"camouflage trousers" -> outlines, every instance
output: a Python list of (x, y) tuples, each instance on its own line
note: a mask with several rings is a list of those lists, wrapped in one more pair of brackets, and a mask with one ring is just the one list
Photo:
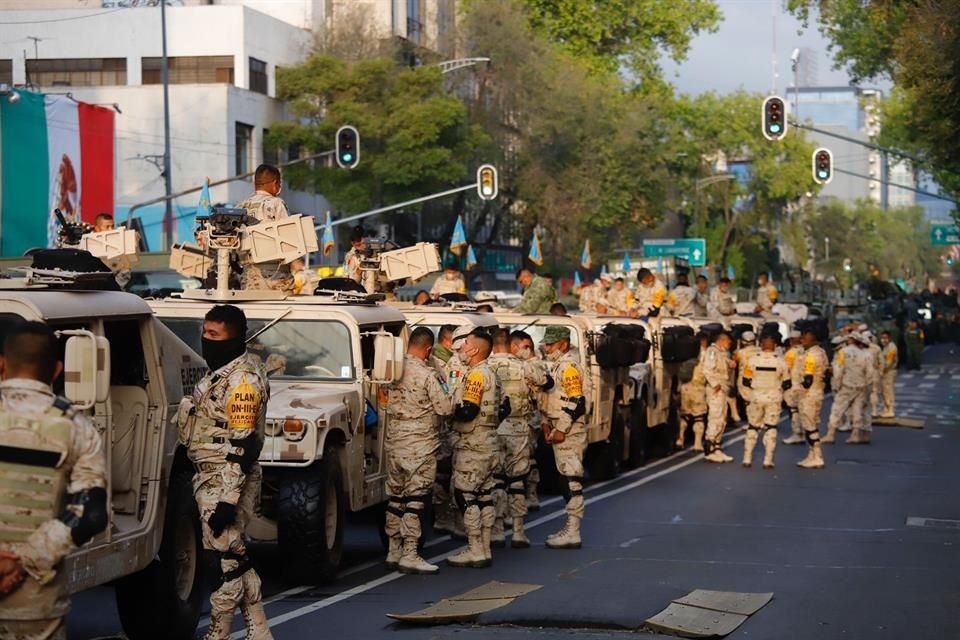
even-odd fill
[(798, 410), (801, 426), (808, 444), (812, 445), (820, 440), (819, 426), (820, 424), (822, 407), (824, 398), (822, 390), (803, 390), (799, 396), (798, 405)]
[(835, 395), (828, 422), (828, 431), (834, 431), (838, 429), (844, 417), (849, 415), (850, 423), (852, 428), (870, 430), (872, 426), (872, 420), (864, 421), (864, 395), (869, 393), (868, 387), (854, 388), (844, 385)]
[(578, 422), (571, 427), (563, 442), (552, 444), (554, 456), (558, 472), (566, 483), (563, 493), (566, 504), (565, 508), (567, 515), (582, 519), (584, 514), (584, 503), (583, 490), (584, 472), (583, 459), (586, 446), (586, 432), (582, 422)]
[(709, 454), (716, 449), (720, 448), (722, 436), (725, 429), (727, 420), (728, 398), (726, 390), (716, 391), (712, 389), (707, 389), (707, 403), (708, 411), (706, 435), (704, 445), (705, 449), (705, 453)]
[(498, 432), (500, 469), (495, 498), (498, 517), (524, 517), (527, 512), (525, 483), (530, 470), (531, 455), (530, 432), (527, 418), (508, 417), (500, 426)]
[(706, 389), (705, 385), (690, 383), (682, 383), (680, 387), (680, 417), (678, 433), (678, 441), (682, 446), (686, 431), (690, 427), (700, 424), (703, 430), (708, 414), (708, 407), (706, 397)]
[(776, 429), (780, 419), (781, 407), (781, 402), (763, 402), (754, 400), (747, 405), (747, 417), (749, 425), (756, 428), (765, 427), (771, 427)]
[(496, 516), (493, 495), (495, 482), (494, 475), (499, 463), (499, 445), (496, 429), (476, 425), (471, 432), (465, 433), (458, 433), (453, 456), (453, 482), (454, 496), (462, 514), (467, 535), (480, 535), (482, 529), (493, 526)]
[(252, 262), (248, 254), (243, 254), (239, 260), (243, 271), (240, 277), (242, 290), (270, 290), (283, 291), (289, 295), (293, 294), (295, 283), (294, 277), (290, 271), (289, 265), (279, 265), (269, 264), (257, 265)]
[(0, 637), (4, 640), (67, 640), (66, 626), (62, 617), (42, 620), (0, 620)]
[(437, 474), (437, 456), (439, 441), (432, 418), (426, 421), (404, 421), (396, 420), (390, 423), (385, 444), (386, 452), (386, 490), (388, 497), (385, 530), (386, 536), (419, 540), (422, 535), (422, 520)]
[(540, 474), (537, 461), (536, 454), (539, 443), (539, 437), (542, 432), (540, 420), (537, 416), (531, 418), (529, 425), (529, 436), (528, 440), (529, 446), (529, 452), (530, 468), (527, 475), (527, 486), (532, 485), (535, 490), (540, 481)]
[(792, 388), (784, 393), (784, 402), (787, 406), (790, 412), (791, 422), (791, 431), (793, 435), (802, 436), (804, 431), (800, 417), (799, 406), (801, 394), (800, 389), (796, 388)]
[[(205, 551), (214, 552), (220, 557), (221, 583), (211, 593), (210, 625), (205, 640), (226, 640), (230, 635), (233, 615), (236, 608), (240, 608), (244, 618), (247, 631), (247, 638), (251, 640), (272, 640), (272, 635), (268, 628), (263, 610), (260, 578), (250, 564), (245, 544), (244, 533), (246, 525), (256, 506), (262, 473), (258, 464), (246, 478), (237, 508), (236, 520), (223, 531), (220, 536), (215, 537), (209, 526), (208, 521), (220, 500), (221, 490), (216, 471), (210, 472), (199, 471), (195, 495), (201, 517), (203, 546)], [(204, 482), (204, 473), (210, 474), (210, 481)]]
[(895, 410), (895, 396), (896, 370), (891, 371), (883, 374), (881, 381), (881, 385), (883, 409), (882, 412), (885, 415), (893, 415)]

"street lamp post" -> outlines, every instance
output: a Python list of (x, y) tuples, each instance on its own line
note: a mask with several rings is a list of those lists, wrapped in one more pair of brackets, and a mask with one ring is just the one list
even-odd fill
[(169, 251), (173, 243), (173, 227), (174, 223), (171, 196), (172, 190), (171, 160), (170, 123), (169, 100), (169, 76), (167, 46), (165, 9), (167, 0), (161, 0), (162, 62), (161, 76), (163, 99), (164, 143), (164, 155), (163, 162), (164, 166), (165, 206), (162, 228), (164, 250)]
[(829, 263), (830, 257), (830, 240), (829, 236), (824, 238), (825, 246), (825, 261)]

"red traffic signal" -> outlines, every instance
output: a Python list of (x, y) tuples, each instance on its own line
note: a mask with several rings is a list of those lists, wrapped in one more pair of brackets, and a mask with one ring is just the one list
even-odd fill
[(788, 126), (786, 104), (782, 98), (774, 95), (766, 98), (763, 103), (761, 112), (762, 120), (762, 134), (769, 140), (778, 140), (782, 138), (786, 135)]
[(818, 184), (827, 184), (833, 179), (833, 160), (832, 153), (829, 149), (823, 148), (819, 148), (813, 152), (812, 163), (813, 180)]
[(338, 165), (342, 168), (346, 168), (351, 169), (357, 167), (359, 160), (359, 134), (356, 128), (350, 125), (346, 125), (339, 128), (335, 137), (335, 158)]

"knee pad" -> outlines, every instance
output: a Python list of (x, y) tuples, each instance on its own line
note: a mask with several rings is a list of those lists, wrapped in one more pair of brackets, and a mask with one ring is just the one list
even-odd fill
[[(563, 495), (565, 502), (569, 502), (574, 497), (583, 495), (583, 491), (582, 486), (583, 478), (574, 476), (563, 476), (564, 480), (563, 491)], [(574, 488), (574, 484), (579, 485), (579, 488)]]

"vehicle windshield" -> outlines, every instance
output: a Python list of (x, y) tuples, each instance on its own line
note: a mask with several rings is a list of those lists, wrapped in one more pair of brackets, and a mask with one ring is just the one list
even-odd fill
[[(302, 320), (281, 320), (259, 335), (248, 346), (248, 350), (263, 362), (271, 379), (299, 379), (345, 381), (355, 379), (351, 338), (348, 329), (343, 323), (336, 321)], [(197, 352), (201, 353), (202, 318), (161, 318), (162, 322)], [(270, 320), (248, 319), (248, 335), (253, 335), (267, 324)]]
[(128, 292), (139, 294), (146, 291), (155, 291), (166, 290), (172, 292), (178, 292), (200, 287), (202, 283), (199, 279), (182, 275), (174, 271), (166, 271), (138, 272), (133, 272), (127, 288)]

